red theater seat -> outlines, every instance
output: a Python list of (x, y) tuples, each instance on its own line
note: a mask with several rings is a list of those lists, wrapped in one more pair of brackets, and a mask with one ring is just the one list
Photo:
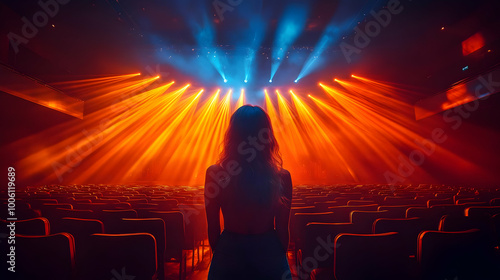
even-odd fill
[(107, 233), (109, 232), (113, 232), (114, 227), (118, 224), (120, 223), (122, 218), (138, 218), (138, 215), (136, 211), (131, 209), (127, 209), (125, 210), (103, 210), (100, 212), (96, 214), (96, 217), (103, 222), (105, 228), (105, 232)]
[(1, 220), (2, 224), (2, 228), (0, 232), (4, 232), (8, 234), (8, 230), (7, 225), (14, 221), (15, 225), (15, 233), (23, 235), (33, 235), (42, 236), (50, 234), (50, 225), (48, 219), (41, 217), (29, 219), (24, 220), (10, 221)]
[(348, 234), (346, 233), (338, 235), (335, 240), (334, 259), (334, 269), (335, 279), (340, 280), (363, 280), (368, 279), (393, 280), (409, 279), (408, 266), (408, 258), (403, 250), (400, 250), (400, 238), (398, 238), (398, 233), (390, 232), (391, 233), (373, 234)]
[(351, 212), (354, 211), (376, 211), (378, 206), (377, 204), (370, 204), (368, 205), (346, 206), (333, 206), (328, 208), (328, 211), (332, 211), (334, 215), (334, 220), (330, 221), (332, 222), (336, 222), (340, 223), (349, 222), (350, 220)]
[(376, 219), (383, 218), (388, 218), (390, 217), (390, 213), (386, 210), (380, 211), (362, 211), (356, 210), (351, 212), (350, 222), (354, 224), (358, 229), (357, 233), (358, 232), (360, 233), (364, 233), (368, 234), (372, 232), (372, 226)]
[(376, 210), (380, 211), (387, 210), (390, 214), (392, 219), (393, 218), (405, 218), (407, 209), (411, 207), (415, 207), (415, 205), (384, 205), (386, 206), (381, 206)]
[(500, 213), (500, 206), (477, 206), (475, 207), (470, 207), (465, 209), (465, 216), (476, 217), (489, 217), (494, 215)]
[(479, 229), (484, 232), (489, 232), (490, 228), (490, 224), (489, 217), (471, 217), (448, 215), (444, 215), (440, 220), (439, 227), (439, 231), (463, 231), (473, 229)]
[(427, 207), (429, 208), (435, 205), (450, 204), (454, 204), (453, 196), (449, 198), (445, 198), (437, 199), (439, 198), (433, 199), (429, 199), (427, 202)]
[(78, 261), (78, 279), (84, 280), (93, 279), (128, 279), (132, 278), (136, 280), (150, 280), (157, 276), (157, 262), (156, 241), (152, 234), (144, 233), (134, 233), (132, 234), (94, 234), (90, 236), (87, 250)]
[(495, 199), (491, 199), (490, 202), (490, 206), (500, 206), (500, 198), (493, 198)]
[[(318, 223), (315, 222), (307, 224), (305, 231), (305, 238), (303, 248), (298, 253), (298, 261), (297, 266), (301, 274), (309, 275), (309, 274), (313, 268), (325, 268), (330, 270), (331, 274), (333, 274), (333, 267), (334, 261), (333, 248), (331, 244), (333, 244), (336, 236), (342, 233), (360, 233), (355, 225), (351, 223)], [(315, 267), (311, 267), (311, 264), (306, 261), (307, 259), (314, 260)], [(317, 258), (318, 253), (321, 257)]]
[(164, 270), (166, 243), (165, 224), (163, 220), (159, 218), (145, 218), (141, 219), (127, 218), (123, 218), (117, 223), (115, 228), (110, 233), (116, 234), (131, 233), (148, 233), (154, 236), (156, 241), (157, 249), (157, 259), (158, 275), (160, 279), (164, 279), (165, 275)]
[(91, 219), (95, 218), (95, 214), (92, 210), (72, 209), (64, 209), (56, 208), (54, 211), (54, 217), (58, 218), (69, 217), (87, 219)]
[(75, 269), (75, 250), (73, 237), (67, 233), (60, 233), (56, 234), (43, 236), (32, 236), (16, 235), (16, 269), (15, 276), (19, 279), (39, 279), (62, 280), (74, 279)]
[(166, 229), (166, 241), (165, 262), (179, 262), (179, 278), (182, 279), (186, 276), (183, 276), (183, 271), (186, 272), (186, 255), (183, 250), (185, 245), (185, 230), (184, 217), (181, 211), (148, 211), (144, 216), (151, 218), (160, 218), (164, 221)]
[(494, 272), (491, 268), (489, 260), (489, 252), (487, 243), (478, 229), (453, 232), (431, 231), (425, 231), (420, 234), (418, 238), (418, 251), (417, 258), (420, 269), (420, 278), (433, 280), (442, 279), (498, 279), (493, 275), (498, 275), (498, 271)]
[(373, 233), (377, 234), (391, 232), (398, 232), (399, 234), (397, 238), (400, 239), (400, 243), (401, 249), (407, 257), (412, 255), (416, 255), (417, 249), (416, 243), (419, 233), (425, 230), (429, 229), (426, 222), (419, 218), (397, 219), (392, 219), (382, 218), (376, 220), (373, 225)]

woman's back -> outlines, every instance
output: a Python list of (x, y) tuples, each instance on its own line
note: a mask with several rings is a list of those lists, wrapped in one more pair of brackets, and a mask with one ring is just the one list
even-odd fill
[[(229, 178), (229, 181), (225, 187), (221, 189), (219, 196), (214, 198), (220, 204), (224, 222), (224, 229), (235, 233), (248, 234), (257, 234), (272, 231), (275, 227), (275, 218), (281, 207), (285, 206), (278, 203), (264, 204), (254, 201), (240, 189), (238, 176), (234, 176), (233, 178)], [(291, 201), (292, 186), (289, 172), (283, 169), (281, 173), (281, 181), (283, 185), (283, 196), (289, 201)], [(219, 173), (225, 170), (219, 165), (214, 165), (209, 168), (209, 172)], [(270, 186), (278, 189), (280, 186)]]

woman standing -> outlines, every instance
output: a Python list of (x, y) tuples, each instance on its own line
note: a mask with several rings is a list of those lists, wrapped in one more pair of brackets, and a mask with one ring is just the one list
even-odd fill
[[(241, 279), (292, 279), (286, 256), (289, 239), (289, 219), (292, 194), (292, 185), (290, 173), (282, 167), (282, 161), (269, 117), (261, 107), (246, 105), (239, 108), (232, 116), (224, 140), (224, 146), (219, 162), (207, 169), (205, 185), (205, 205), (207, 216), (209, 242), (214, 254), (208, 276), (208, 280)], [(221, 234), (219, 211), (223, 211), (224, 229)]]

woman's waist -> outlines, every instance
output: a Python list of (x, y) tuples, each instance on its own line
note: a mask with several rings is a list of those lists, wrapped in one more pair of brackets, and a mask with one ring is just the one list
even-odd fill
[(245, 237), (250, 238), (255, 238), (267, 236), (271, 236), (276, 235), (276, 230), (273, 228), (275, 227), (264, 230), (238, 230), (225, 227), (222, 233), (222, 234), (236, 237), (240, 237), (245, 238)]

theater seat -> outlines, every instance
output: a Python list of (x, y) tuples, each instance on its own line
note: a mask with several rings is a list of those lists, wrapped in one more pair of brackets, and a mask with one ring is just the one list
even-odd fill
[(61, 280), (74, 279), (75, 267), (75, 260), (74, 256), (75, 250), (73, 237), (67, 233), (59, 233), (57, 234), (42, 236), (34, 236), (16, 235), (16, 273), (17, 279), (40, 279)]
[(369, 279), (374, 280), (409, 279), (408, 266), (408, 258), (403, 250), (399, 250), (400, 246), (400, 240), (396, 232), (379, 234), (341, 234), (337, 236), (335, 240), (334, 259), (334, 269), (335, 279), (340, 280), (362, 280)]
[[(50, 234), (50, 225), (48, 219), (43, 217), (34, 218), (25, 220), (19, 220), (15, 221), (15, 233), (23, 235), (37, 235), (42, 236)], [(9, 228), (5, 227), (12, 222), (10, 221), (1, 220), (2, 224), (2, 228), (0, 232), (4, 233), (8, 233), (7, 230)]]
[(346, 206), (336, 206), (328, 207), (328, 211), (332, 211), (334, 215), (334, 220), (330, 222), (335, 222), (339, 223), (348, 222), (350, 221), (350, 215), (352, 211), (376, 211), (378, 206), (377, 204), (370, 204), (368, 205)]
[(64, 209), (56, 208), (53, 213), (56, 218), (70, 217), (77, 218), (87, 219), (91, 219), (95, 218), (95, 214), (92, 210), (72, 209)]
[(120, 223), (122, 218), (138, 218), (138, 215), (136, 211), (131, 209), (127, 209), (123, 210), (103, 210), (95, 215), (99, 218), (98, 219), (102, 221), (104, 225), (106, 233), (110, 233), (115, 232), (114, 228)]
[(427, 202), (427, 207), (429, 208), (435, 205), (439, 205), (448, 204), (452, 205), (454, 204), (454, 200), (453, 197), (449, 197), (451, 198), (433, 199), (429, 199)]
[(383, 205), (385, 206), (380, 206), (375, 210), (381, 211), (387, 210), (390, 214), (390, 218), (405, 218), (407, 209), (413, 207), (415, 207), (415, 205)]
[(156, 247), (156, 241), (152, 234), (144, 233), (134, 233), (132, 234), (94, 234), (90, 236), (88, 248), (87, 252), (79, 259), (79, 268), (77, 278), (81, 280), (96, 279), (125, 279), (144, 280), (150, 280), (156, 277), (157, 270)]
[(500, 206), (477, 206), (475, 207), (470, 207), (465, 209), (465, 216), (478, 217), (489, 217), (494, 215), (500, 213)]
[[(308, 276), (313, 268), (329, 268), (333, 274), (334, 257), (333, 259), (333, 244), (337, 235), (344, 233), (359, 233), (357, 227), (351, 223), (320, 223), (315, 222), (307, 224), (305, 231), (305, 238), (303, 248), (299, 251), (297, 267), (300, 273)], [(310, 267), (310, 264), (306, 260), (308, 259), (314, 259), (315, 267)], [(320, 258), (315, 257), (319, 254)]]
[(492, 199), (491, 199), (489, 203), (490, 203), (490, 206), (500, 206), (500, 198), (494, 198)]
[(358, 228), (357, 232), (361, 233), (365, 233), (367, 234), (372, 233), (372, 226), (375, 220), (379, 218), (386, 218), (390, 216), (390, 213), (386, 210), (382, 210), (384, 211), (352, 211), (351, 213), (350, 222), (354, 224)]
[(113, 233), (115, 234), (126, 233), (147, 233), (152, 234), (155, 238), (157, 246), (157, 257), (158, 275), (159, 279), (164, 279), (164, 265), (165, 261), (164, 257), (166, 248), (165, 224), (163, 220), (159, 218), (144, 218), (140, 219), (128, 218), (124, 218), (117, 222)]
[(418, 238), (418, 251), (417, 258), (419, 265), (422, 279), (428, 279), (432, 280), (436, 279), (499, 279), (494, 277), (494, 272), (489, 269), (489, 254), (487, 245), (478, 228), (473, 230), (451, 232), (433, 231), (425, 231), (421, 233)]
[(184, 217), (181, 211), (151, 211), (144, 213), (145, 217), (152, 218), (161, 218), (165, 222), (166, 232), (166, 241), (165, 262), (179, 262), (179, 278), (182, 279), (185, 277), (184, 272), (186, 272), (186, 255), (183, 250), (185, 242), (185, 232)]
[(443, 214), (441, 210), (437, 208), (416, 207), (412, 207), (407, 209), (406, 214), (406, 218), (413, 218), (417, 217), (422, 219), (422, 220), (427, 222), (428, 228), (430, 230), (438, 230), (439, 222)]
[(448, 215), (444, 215), (441, 219), (439, 225), (439, 231), (463, 231), (473, 229), (479, 229), (487, 233), (490, 229), (489, 217), (471, 217)]
[(293, 228), (290, 229), (291, 233), (290, 232), (291, 241), (296, 242), (296, 249), (301, 249), (301, 243), (304, 239), (304, 234), (305, 228), (308, 223), (315, 222), (324, 222), (326, 223), (334, 221), (334, 216), (333, 212), (319, 212), (317, 213), (295, 213), (295, 222)]
[(397, 219), (390, 219), (382, 218), (376, 220), (373, 225), (373, 233), (378, 234), (390, 232), (397, 232), (400, 234), (396, 237), (400, 240), (400, 245), (406, 256), (416, 255), (417, 249), (417, 238), (419, 233), (429, 228), (426, 222), (419, 218)]
[(500, 246), (500, 214), (497, 214), (491, 217), (491, 222), (493, 229), (495, 244), (497, 247)]

